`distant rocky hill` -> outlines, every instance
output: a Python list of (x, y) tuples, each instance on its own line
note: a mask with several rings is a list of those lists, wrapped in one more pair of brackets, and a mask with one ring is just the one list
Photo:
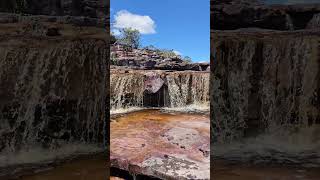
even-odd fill
[(118, 68), (141, 69), (164, 70), (171, 70), (182, 71), (186, 70), (201, 71), (209, 71), (209, 63), (192, 63), (184, 60), (179, 56), (170, 56), (170, 57), (163, 55), (160, 51), (156, 50), (152, 50), (147, 48), (137, 49), (133, 49), (120, 44), (111, 44), (111, 68)]

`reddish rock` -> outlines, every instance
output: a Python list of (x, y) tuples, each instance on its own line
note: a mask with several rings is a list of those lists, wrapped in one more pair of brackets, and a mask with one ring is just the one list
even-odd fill
[(162, 86), (163, 86), (164, 82), (161, 78), (160, 75), (154, 72), (147, 72), (145, 75), (145, 84), (144, 82), (145, 86), (145, 91), (148, 93), (155, 93), (159, 91)]
[(111, 145), (110, 154), (111, 166), (125, 170), (134, 174), (141, 174), (166, 179), (174, 178), (177, 179), (209, 179), (210, 175), (210, 160), (209, 155), (210, 134), (209, 117), (206, 115), (179, 113), (180, 114), (164, 113), (157, 110), (148, 110), (128, 114), (125, 116), (116, 118), (111, 123), (111, 128), (110, 141)]

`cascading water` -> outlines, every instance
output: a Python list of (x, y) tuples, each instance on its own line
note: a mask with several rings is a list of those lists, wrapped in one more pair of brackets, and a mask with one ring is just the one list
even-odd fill
[(316, 13), (307, 25), (307, 29), (316, 29), (320, 27), (320, 13), (317, 14)]
[[(34, 39), (28, 44), (22, 36), (15, 39), (11, 39), (13, 43), (9, 45), (5, 42), (0, 42), (0, 95), (1, 99), (0, 106), (0, 166), (5, 166), (22, 163), (41, 162), (46, 160), (59, 158), (83, 152), (101, 151), (102, 143), (105, 138), (104, 129), (106, 86), (105, 87), (107, 62), (103, 61), (107, 56), (107, 44), (105, 40), (87, 39), (85, 44), (80, 40), (51, 40)], [(20, 44), (18, 48), (15, 44)]]
[(214, 50), (216, 59), (213, 66), (211, 98), (212, 106), (212, 128), (215, 153), (216, 157), (230, 158), (234, 160), (264, 162), (272, 161), (294, 163), (307, 163), (320, 166), (320, 156), (319, 95), (319, 36), (308, 33), (305, 37), (302, 32), (298, 38), (294, 32), (286, 32), (286, 35), (275, 32), (270, 34), (265, 33), (263, 38), (259, 38), (256, 33), (243, 35), (238, 40), (232, 32), (224, 32), (221, 38), (218, 32), (215, 36)]
[(122, 109), (132, 108), (143, 107), (143, 103), (144, 81), (144, 75), (141, 73), (111, 73), (110, 84), (110, 101), (111, 113), (118, 111)]
[[(200, 108), (208, 110), (209, 102), (209, 73), (201, 72), (161, 72), (153, 71), (160, 76), (155, 78), (161, 78), (164, 83), (155, 96), (151, 94), (146, 93), (147, 76), (145, 71), (139, 71), (141, 72), (119, 73), (112, 73), (111, 76), (111, 113), (124, 112), (137, 109), (147, 107), (151, 104), (157, 105), (153, 107), (179, 108), (183, 108), (191, 106), (194, 108)], [(149, 101), (157, 101), (153, 103)]]
[(294, 30), (294, 26), (291, 18), (289, 14), (286, 14), (286, 25), (288, 30)]
[(166, 76), (166, 80), (168, 85), (169, 98), (170, 106), (168, 107), (174, 108), (185, 107), (189, 105), (203, 106), (208, 107), (209, 105), (209, 73), (191, 73), (185, 72), (187, 73), (175, 73), (169, 74)]

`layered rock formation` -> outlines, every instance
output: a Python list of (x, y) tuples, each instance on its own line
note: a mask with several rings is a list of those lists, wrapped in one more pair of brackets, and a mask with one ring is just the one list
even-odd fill
[(209, 63), (193, 63), (185, 61), (178, 55), (170, 57), (166, 57), (160, 52), (156, 50), (151, 50), (147, 48), (139, 49), (134, 49), (118, 44), (112, 44), (111, 47), (111, 52), (112, 64), (111, 68), (127, 68), (131, 69), (150, 70), (166, 70), (183, 71), (187, 70), (198, 71), (209, 71)]
[(2, 1), (0, 4), (0, 11), (3, 12), (16, 13), (20, 13), (38, 15), (67, 16), (65, 15), (74, 16), (82, 16), (86, 17), (97, 18), (108, 19), (107, 13), (109, 12), (109, 1), (89, 0), (62, 0), (64, 1), (58, 0), (11, 0), (9, 1)]
[[(77, 5), (83, 6), (79, 12), (75, 12), (78, 8), (69, 8), (69, 6), (60, 6), (59, 1), (25, 1), (24, 12), (32, 15), (22, 15), (6, 13), (0, 14), (0, 135), (0, 152), (14, 152), (26, 150), (34, 147), (55, 148), (68, 143), (93, 143), (102, 145), (105, 140), (106, 128), (105, 122), (107, 105), (108, 89), (107, 85), (109, 49), (108, 34), (100, 19), (109, 19), (104, 17), (108, 11), (102, 12), (106, 5), (100, 6), (98, 1), (82, 1)], [(82, 17), (58, 16), (45, 16), (48, 15), (79, 15)], [(10, 12), (12, 11), (2, 6), (0, 10)], [(80, 1), (69, 1), (75, 5)], [(44, 14), (39, 16), (33, 14)], [(83, 5), (86, 2), (90, 4)]]
[[(320, 72), (319, 49), (320, 33), (319, 29), (307, 30), (306, 24), (316, 24), (318, 5), (302, 6), (283, 6), (279, 7), (267, 6), (252, 7), (242, 10), (234, 14), (241, 15), (247, 10), (262, 15), (267, 12), (276, 12), (281, 14), (289, 12), (298, 19), (292, 19), (294, 29), (302, 29), (295, 32), (284, 27), (288, 24), (284, 21), (276, 25), (265, 21), (265, 26), (260, 26), (268, 29), (247, 29), (251, 27), (257, 27), (258, 23), (247, 23), (239, 22), (239, 26), (230, 27), (228, 18), (233, 21), (238, 21), (235, 16), (229, 16), (225, 19), (219, 19), (221, 11), (212, 11), (212, 15), (218, 24), (213, 23), (211, 28), (212, 42), (211, 94), (211, 113), (213, 137), (214, 142), (223, 142), (243, 137), (250, 137), (265, 133), (270, 133), (282, 127), (305, 127), (320, 123), (320, 106), (319, 102), (320, 84), (319, 70)], [(237, 9), (238, 5), (229, 4), (220, 6), (224, 13), (228, 9)], [(304, 13), (309, 14), (308, 20), (298, 20)], [(278, 29), (284, 31), (274, 31)]]
[(233, 30), (241, 28), (257, 28), (279, 30), (296, 30), (308, 28), (319, 28), (318, 24), (313, 22), (318, 20), (317, 16), (320, 12), (320, 4), (308, 4), (286, 5), (266, 5), (258, 1), (254, 0), (240, 0), (218, 1), (212, 0), (211, 3), (212, 4), (211, 9), (212, 16), (211, 17), (211, 24), (214, 29), (219, 30)]

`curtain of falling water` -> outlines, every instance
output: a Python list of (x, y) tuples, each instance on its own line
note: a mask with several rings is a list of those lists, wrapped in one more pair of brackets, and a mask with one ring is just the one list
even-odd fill
[[(163, 79), (168, 88), (168, 94), (164, 93), (164, 98), (165, 102), (170, 102), (165, 106), (172, 107), (183, 107), (194, 104), (201, 105), (209, 106), (209, 73), (183, 72), (177, 72), (173, 73), (167, 73), (164, 79)], [(111, 110), (116, 110), (128, 108), (133, 107), (144, 107), (143, 103), (144, 93), (144, 73), (115, 73), (111, 75), (111, 85), (110, 83), (111, 91)]]
[(169, 96), (170, 107), (182, 107), (193, 104), (199, 104), (208, 105), (209, 103), (209, 73), (173, 73), (167, 75), (166, 78), (168, 86)]
[[(254, 37), (242, 40), (236, 40), (231, 37), (225, 37), (221, 40), (215, 40), (215, 56), (217, 60), (214, 66), (211, 95), (213, 108), (211, 126), (213, 134), (213, 141), (220, 144), (215, 146), (215, 156), (225, 156), (233, 158), (246, 158), (259, 161), (259, 155), (265, 161), (275, 159), (279, 162), (289, 162), (293, 156), (294, 163), (303, 162), (319, 163), (314, 157), (319, 157), (320, 144), (319, 107), (317, 103), (317, 92), (319, 92), (319, 41), (317, 36), (293, 36), (289, 35), (260, 39)], [(252, 135), (245, 135), (249, 131), (259, 132)], [(269, 158), (272, 153), (272, 159)]]
[(140, 73), (115, 73), (111, 74), (111, 82), (110, 86), (111, 90), (110, 94), (111, 98), (110, 107), (111, 105), (111, 110), (115, 110), (124, 108), (135, 107), (143, 107), (143, 103), (144, 81), (144, 74)]

